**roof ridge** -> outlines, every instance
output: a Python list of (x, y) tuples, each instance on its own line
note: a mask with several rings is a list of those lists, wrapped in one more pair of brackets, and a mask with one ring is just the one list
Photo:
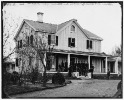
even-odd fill
[[(27, 19), (23, 19), (26, 21), (26, 20), (35, 22), (40, 23), (40, 22), (32, 20)], [(43, 22), (45, 24), (58, 25), (56, 24), (55, 24)]]
[[(62, 23), (60, 24), (63, 24), (72, 20), (77, 20), (75, 19), (71, 19)], [(58, 25), (60, 25), (59, 23)]]

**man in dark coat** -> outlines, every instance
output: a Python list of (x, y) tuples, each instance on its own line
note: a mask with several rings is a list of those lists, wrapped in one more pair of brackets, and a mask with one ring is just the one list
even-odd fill
[(110, 70), (108, 70), (107, 74), (107, 78), (109, 81), (110, 77)]
[(91, 74), (91, 78), (93, 78), (94, 67), (92, 63), (91, 65), (91, 70), (90, 68)]

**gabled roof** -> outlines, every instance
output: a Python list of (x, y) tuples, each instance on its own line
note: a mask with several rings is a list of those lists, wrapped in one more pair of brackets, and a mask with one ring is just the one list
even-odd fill
[(89, 31), (85, 29), (82, 30), (86, 33), (84, 34), (87, 34), (90, 39), (96, 39), (103, 40), (103, 39)]
[[(49, 33), (55, 33), (59, 31), (71, 22), (73, 22), (74, 21), (85, 35), (87, 36), (87, 38), (91, 39), (104, 40), (98, 36), (94, 34), (89, 31), (88, 31), (85, 29), (84, 29), (78, 24), (76, 19), (72, 19), (63, 23), (56, 25), (58, 24), (43, 23), (45, 22), (41, 23), (43, 22), (34, 21), (25, 19), (24, 18), (23, 23), (25, 22), (30, 26), (36, 31), (41, 31)], [(18, 33), (17, 33), (14, 39), (17, 37)]]
[(65, 22), (58, 25), (57, 31), (58, 31), (68, 24), (72, 21), (75, 21), (75, 19), (71, 19), (71, 20)]
[(50, 33), (56, 33), (56, 31), (57, 25), (55, 24), (46, 23), (42, 22), (44, 23), (36, 21), (35, 21), (24, 19), (24, 21), (25, 21), (29, 24), (34, 28), (35, 28), (36, 31), (44, 31)]

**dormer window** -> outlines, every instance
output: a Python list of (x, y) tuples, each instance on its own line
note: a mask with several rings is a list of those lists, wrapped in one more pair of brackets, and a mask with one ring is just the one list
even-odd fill
[(75, 32), (75, 26), (73, 24), (71, 27), (71, 32)]

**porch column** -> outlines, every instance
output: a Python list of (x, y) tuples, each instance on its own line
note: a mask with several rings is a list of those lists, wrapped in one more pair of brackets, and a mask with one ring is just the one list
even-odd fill
[(90, 70), (90, 55), (88, 55), (88, 66)]
[(68, 54), (68, 69), (70, 65), (70, 54)]
[(115, 73), (119, 74), (118, 73), (118, 58), (116, 58), (115, 65)]
[(107, 61), (107, 56), (105, 59), (105, 71), (107, 74), (108, 70)]
[(44, 55), (44, 63), (46, 67), (46, 52)]
[(102, 63), (100, 58), (100, 74), (101, 72), (101, 63)]

